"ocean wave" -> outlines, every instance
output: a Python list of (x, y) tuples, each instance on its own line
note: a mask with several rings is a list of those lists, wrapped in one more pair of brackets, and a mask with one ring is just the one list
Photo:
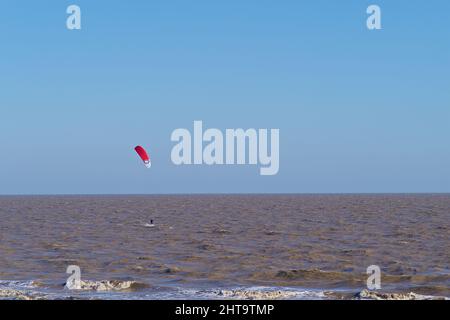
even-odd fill
[(3, 288), (25, 288), (23, 289), (32, 288), (38, 283), (35, 281), (28, 281), (10, 280), (0, 280), (0, 289)]
[(15, 300), (66, 300), (81, 299), (85, 300), (98, 299), (134, 299), (139, 297), (133, 295), (133, 292), (143, 288), (149, 287), (148, 285), (134, 281), (109, 280), (97, 281), (84, 280), (80, 281), (79, 286), (75, 283), (56, 286), (55, 285), (45, 284), (39, 281), (18, 281), (0, 280), (0, 299)]
[(94, 299), (111, 300), (147, 300), (151, 299), (162, 300), (170, 299), (181, 300), (187, 299), (202, 300), (320, 300), (442, 300), (450, 300), (449, 297), (444, 296), (420, 294), (415, 292), (387, 291), (372, 291), (365, 289), (356, 293), (350, 289), (331, 290), (323, 289), (311, 289), (292, 287), (246, 286), (203, 289), (188, 287), (155, 287), (132, 281), (109, 280), (99, 281), (82, 281), (80, 289), (70, 290), (66, 288), (46, 285), (37, 281), (0, 281), (0, 299), (17, 300), (71, 300), (75, 299), (90, 300)]
[(178, 298), (211, 299), (250, 300), (307, 300), (312, 299), (317, 300), (326, 299), (327, 296), (325, 291), (320, 290), (274, 287), (242, 287), (218, 289), (204, 289), (200, 290), (192, 289), (180, 289), (173, 296)]
[(65, 283), (65, 287), (70, 290), (98, 291), (127, 291), (140, 289), (147, 286), (145, 284), (134, 281), (109, 280), (96, 281), (85, 280), (78, 281), (73, 281)]
[(327, 297), (323, 291), (303, 290), (284, 289), (274, 288), (269, 288), (261, 287), (259, 288), (247, 288), (227, 290), (221, 290), (217, 293), (219, 297), (236, 299), (251, 300), (267, 300), (290, 299), (324, 299)]
[(44, 294), (33, 292), (21, 290), (9, 289), (0, 289), (0, 299), (22, 300), (35, 300), (44, 299), (46, 298)]
[(423, 295), (412, 292), (406, 293), (388, 293), (372, 291), (365, 289), (355, 295), (353, 299), (362, 300), (449, 300), (449, 298), (442, 296)]
[(47, 299), (46, 294), (32, 290), (35, 286), (34, 281), (18, 281), (0, 280), (0, 299), (21, 300), (34, 300)]

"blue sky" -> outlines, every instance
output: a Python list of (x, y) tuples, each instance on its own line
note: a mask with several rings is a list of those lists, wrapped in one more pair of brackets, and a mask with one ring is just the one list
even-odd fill
[[(392, 192), (450, 192), (450, 52), (449, 1), (363, 1), (266, 1), (262, 0), (194, 1), (131, 1), (43, 0), (37, 1), (5, 0), (0, 11), (0, 194), (110, 193), (299, 192), (303, 193)], [(208, 128), (280, 128), (280, 173), (275, 176), (260, 176), (258, 166), (174, 166), (170, 160), (170, 135), (175, 128), (192, 128), (193, 120), (201, 120)], [(382, 31), (369, 31), (366, 27), (366, 7), (377, 3), (382, 9)], [(80, 5), (82, 12), (82, 31), (66, 30), (66, 7), (71, 4)], [(147, 171), (137, 158), (132, 147), (139, 144), (147, 147), (153, 158), (153, 168)]]

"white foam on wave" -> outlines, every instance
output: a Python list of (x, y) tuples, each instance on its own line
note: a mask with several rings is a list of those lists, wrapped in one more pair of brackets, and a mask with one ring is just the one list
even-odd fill
[(26, 289), (30, 289), (34, 287), (34, 281), (28, 281), (10, 280), (0, 280), (0, 288), (15, 288), (20, 289), (18, 288)]
[(204, 300), (208, 299), (215, 300), (221, 299), (240, 300), (265, 300), (286, 299), (303, 300), (314, 299), (312, 300), (326, 299), (325, 291), (283, 287), (245, 286), (212, 289), (172, 287), (155, 287), (136, 292), (121, 292), (108, 287), (107, 290), (96, 290), (101, 288), (95, 285), (103, 282), (88, 282), (96, 286), (85, 286), (88, 290), (69, 290), (66, 288), (61, 290), (37, 286), (35, 281), (0, 281), (0, 298), (27, 299), (65, 299), (69, 298), (88, 299), (113, 299), (117, 300), (124, 299), (183, 299)]
[(173, 299), (214, 299), (247, 300), (317, 300), (326, 299), (326, 295), (324, 291), (320, 290), (314, 290), (294, 288), (280, 287), (253, 286), (251, 287), (237, 287), (218, 289), (204, 289), (200, 290), (196, 289), (190, 289), (180, 288), (175, 292), (171, 294)]
[(286, 299), (300, 299), (304, 300), (309, 299), (325, 299), (326, 297), (324, 292), (319, 290), (310, 290), (289, 288), (267, 287), (251, 287), (249, 288), (241, 288), (229, 290), (220, 290), (218, 294), (222, 297), (227, 298), (243, 299), (254, 300), (263, 300)]
[(67, 289), (72, 290), (100, 291), (113, 291), (128, 290), (138, 284), (134, 281), (129, 281), (111, 280), (93, 281), (87, 280), (85, 281), (81, 280), (77, 283), (76, 281), (67, 282), (65, 285)]
[(43, 293), (33, 290), (35, 286), (34, 285), (34, 281), (29, 281), (7, 280), (0, 280), (0, 299), (6, 299), (29, 300), (44, 299), (47, 297)]
[[(444, 299), (448, 301), (448, 297), (429, 296), (412, 293), (405, 294), (399, 293), (387, 293), (371, 292), (364, 290), (352, 297), (348, 295), (352, 291), (327, 290), (286, 287), (254, 286), (243, 286), (216, 288), (174, 287), (148, 286), (139, 288), (135, 291), (125, 290), (130, 288), (127, 282), (102, 281), (98, 282), (91, 281), (85, 290), (70, 290), (66, 288), (48, 287), (39, 282), (34, 281), (0, 280), (0, 299), (40, 300), (69, 299), (82, 299), (87, 300), (91, 299), (114, 300), (164, 300), (168, 299), (181, 300), (277, 300), (311, 300), (340, 299), (338, 293), (344, 294), (350, 299), (373, 300), (415, 300)], [(109, 282), (114, 285), (108, 286)]]
[(355, 295), (354, 299), (365, 300), (449, 300), (449, 298), (444, 296), (423, 295), (412, 292), (404, 293), (389, 293), (372, 291), (365, 289)]

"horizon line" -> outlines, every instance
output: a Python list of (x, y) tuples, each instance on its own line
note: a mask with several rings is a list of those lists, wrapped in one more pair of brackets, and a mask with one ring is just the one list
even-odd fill
[(0, 194), (0, 197), (16, 196), (199, 196), (230, 195), (235, 196), (244, 195), (268, 195), (266, 196), (275, 195), (450, 195), (450, 192), (281, 192), (277, 193), (269, 192), (266, 193), (262, 192), (234, 193), (223, 192), (201, 193), (203, 192), (183, 193), (178, 193), (85, 193), (34, 193), (12, 194)]

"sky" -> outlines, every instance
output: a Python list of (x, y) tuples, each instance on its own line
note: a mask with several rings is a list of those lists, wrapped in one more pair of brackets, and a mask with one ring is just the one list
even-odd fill
[[(202, 193), (341, 193), (450, 192), (450, 2), (446, 0), (415, 1), (349, 0), (270, 1), (266, 0), (174, 1), (3, 0), (0, 12), (0, 194), (119, 194)], [(260, 176), (258, 166), (175, 166), (169, 155), (175, 143), (170, 140), (171, 132), (179, 127), (193, 131), (193, 120), (202, 120), (204, 128), (278, 128), (280, 132), (280, 170), (276, 176)], [(367, 6), (377, 4), (381, 9), (382, 29), (371, 31), (366, 28)], [(67, 7), (72, 4), (81, 7), (81, 30), (66, 29)], [(146, 170), (132, 149), (137, 145), (145, 146), (151, 155), (153, 167)]]

